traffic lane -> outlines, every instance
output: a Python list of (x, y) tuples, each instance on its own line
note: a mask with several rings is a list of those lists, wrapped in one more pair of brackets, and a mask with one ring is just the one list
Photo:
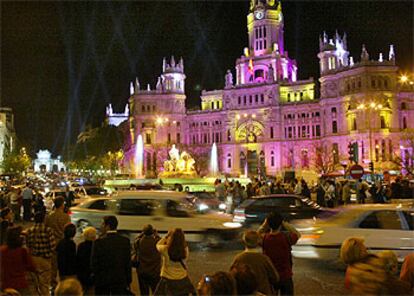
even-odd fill
[[(293, 270), (294, 274), (295, 294), (304, 295), (340, 295), (345, 293), (344, 288), (344, 270), (339, 269), (335, 264), (319, 260), (302, 259), (294, 258), (293, 263)], [(204, 273), (213, 273), (217, 271), (228, 271), (232, 263), (233, 259), (241, 250), (228, 250), (224, 249), (218, 250), (208, 250), (196, 249), (190, 251), (190, 256), (187, 262), (191, 280), (196, 285)]]
[[(293, 266), (295, 294), (300, 295), (340, 295), (345, 294), (344, 287), (344, 270), (340, 268), (335, 264), (321, 260), (293, 258)], [(190, 243), (190, 255), (187, 261), (187, 264), (190, 278), (195, 286), (204, 274), (211, 274), (220, 271), (229, 271), (231, 265), (235, 256), (244, 249), (239, 241), (232, 241), (220, 248), (207, 248), (195, 243)], [(136, 269), (133, 270), (131, 289), (136, 295), (139, 295), (139, 284), (137, 278)], [(77, 244), (83, 240), (79, 232), (75, 238)]]

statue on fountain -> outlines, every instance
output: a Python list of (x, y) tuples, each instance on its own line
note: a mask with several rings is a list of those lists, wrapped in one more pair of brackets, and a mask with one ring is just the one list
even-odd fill
[(160, 173), (160, 177), (192, 177), (196, 176), (196, 172), (194, 167), (195, 161), (190, 154), (185, 151), (181, 152), (177, 149), (174, 144), (168, 154), (170, 158), (164, 162), (164, 171)]

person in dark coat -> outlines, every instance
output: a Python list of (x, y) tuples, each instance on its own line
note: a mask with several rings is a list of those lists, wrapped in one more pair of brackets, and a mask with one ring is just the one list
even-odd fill
[(128, 294), (129, 288), (131, 281), (131, 253), (130, 242), (128, 238), (122, 236), (117, 233), (118, 219), (114, 216), (104, 216), (101, 230), (105, 235), (101, 238), (97, 239), (93, 245), (92, 252), (91, 266), (94, 274), (95, 291), (95, 295), (123, 295)]
[(141, 295), (149, 295), (150, 289), (151, 289), (153, 295), (160, 279), (161, 263), (161, 256), (156, 247), (157, 242), (161, 239), (155, 229), (151, 225), (147, 225), (143, 227), (143, 231), (137, 238), (134, 244), (134, 248), (136, 259), (136, 265)]
[(2, 245), (6, 243), (7, 237), (7, 232), (8, 228), (13, 226), (13, 221), (12, 223), (13, 218), (13, 214), (10, 208), (6, 207), (0, 210), (0, 245)]
[(324, 207), (326, 206), (325, 199), (325, 190), (323, 184), (324, 181), (319, 179), (316, 191), (317, 199), (317, 204), (320, 206)]
[(90, 264), (93, 244), (96, 238), (96, 229), (93, 227), (86, 227), (83, 232), (83, 236), (85, 240), (78, 245), (76, 258), (77, 272), (77, 276), (79, 280), (82, 285), (84, 293), (87, 295), (91, 294), (91, 290), (93, 286), (93, 282), (92, 271)]
[(73, 239), (76, 233), (76, 226), (71, 223), (67, 223), (64, 228), (64, 237), (58, 244), (56, 248), (58, 269), (59, 273), (59, 277), (61, 280), (72, 276), (76, 276), (76, 245)]

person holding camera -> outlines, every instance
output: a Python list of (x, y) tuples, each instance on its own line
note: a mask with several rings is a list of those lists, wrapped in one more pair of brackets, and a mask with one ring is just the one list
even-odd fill
[(161, 277), (160, 281), (158, 284), (154, 295), (195, 295), (195, 289), (189, 278), (187, 268), (185, 261), (189, 255), (189, 251), (182, 228), (176, 228), (169, 231), (165, 237), (158, 241), (156, 247), (162, 258)]
[(142, 233), (137, 237), (134, 243), (134, 256), (132, 262), (137, 271), (140, 291), (141, 295), (149, 295), (150, 289), (153, 295), (160, 279), (161, 263), (161, 256), (156, 247), (158, 241), (161, 239), (156, 230), (149, 224), (144, 226)]
[(292, 253), (291, 255), (292, 245), (296, 244), (301, 235), (292, 225), (285, 221), (279, 213), (274, 212), (269, 215), (260, 227), (258, 232), (262, 234), (262, 245), (263, 253), (268, 256), (271, 260), (279, 275), (279, 282), (276, 288), (276, 294), (279, 290), (281, 295), (293, 295), (294, 291), (292, 265)]

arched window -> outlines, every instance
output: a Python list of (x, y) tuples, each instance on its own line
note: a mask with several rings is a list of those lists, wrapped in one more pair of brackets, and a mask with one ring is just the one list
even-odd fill
[(407, 108), (406, 102), (402, 102), (401, 105), (401, 110), (406, 110)]
[(387, 128), (386, 121), (385, 122), (385, 118), (382, 114), (380, 117), (380, 121), (381, 129), (383, 129)]
[(275, 164), (274, 161), (274, 151), (271, 151), (271, 165), (273, 168)]
[(407, 122), (406, 117), (403, 117), (403, 129), (407, 129)]
[(336, 134), (338, 132), (337, 125), (337, 121), (333, 121), (332, 124), (332, 133)]
[(233, 167), (232, 166), (231, 153), (230, 155), (230, 152), (227, 156), (227, 167), (229, 168)]
[(357, 122), (355, 116), (352, 120), (352, 126), (351, 130), (353, 131), (357, 130)]

